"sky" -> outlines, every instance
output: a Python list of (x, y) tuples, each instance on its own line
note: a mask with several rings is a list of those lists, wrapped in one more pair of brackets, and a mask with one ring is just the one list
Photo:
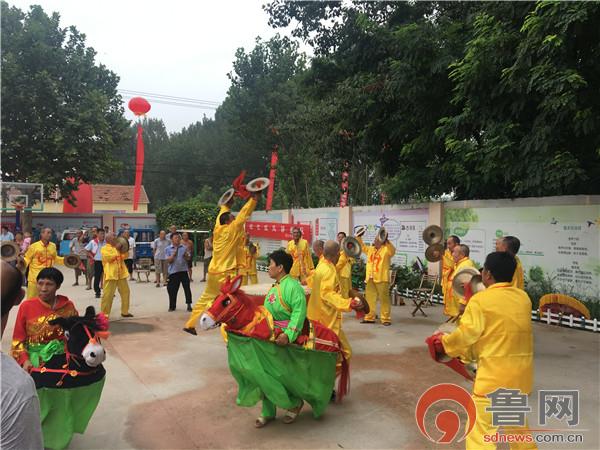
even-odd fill
[[(10, 5), (28, 12), (30, 4), (40, 4), (47, 14), (57, 11), (61, 17), (61, 28), (73, 25), (81, 32), (86, 34), (86, 44), (96, 50), (98, 60), (120, 76), (119, 89), (203, 100), (220, 103), (224, 100), (229, 84), (227, 73), (231, 71), (236, 48), (252, 49), (257, 35), (266, 40), (277, 33), (289, 34), (283, 30), (275, 30), (268, 26), (268, 15), (261, 9), (266, 0), (190, 0), (148, 1), (112, 0), (94, 1), (76, 0), (7, 0)], [(206, 116), (214, 117), (214, 109), (203, 109), (154, 103), (149, 99), (152, 105), (148, 118), (162, 118), (169, 132), (178, 131)], [(125, 105), (127, 119), (135, 118)]]

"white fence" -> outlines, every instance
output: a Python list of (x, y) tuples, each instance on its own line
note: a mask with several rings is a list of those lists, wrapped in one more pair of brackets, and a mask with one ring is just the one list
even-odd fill
[[(596, 332), (600, 332), (600, 324), (597, 318), (588, 320), (583, 317), (576, 317), (572, 315), (565, 315), (558, 313), (541, 313), (539, 309), (536, 310), (532, 310), (531, 315), (533, 321), (544, 323), (550, 325), (556, 325), (581, 330)], [(405, 291), (398, 294), (405, 298), (412, 298), (416, 296), (415, 291), (407, 289)], [(432, 303), (443, 304), (443, 297), (439, 294), (433, 294)]]

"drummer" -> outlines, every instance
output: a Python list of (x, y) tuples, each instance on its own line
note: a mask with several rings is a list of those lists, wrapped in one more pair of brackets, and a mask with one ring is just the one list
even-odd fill
[[(306, 300), (304, 288), (300, 285), (299, 281), (289, 275), (294, 262), (292, 256), (282, 250), (277, 250), (269, 255), (268, 274), (275, 282), (265, 297), (264, 306), (272, 315), (277, 336), (275, 341), (277, 345), (284, 346), (295, 341), (301, 333), (306, 317)], [(276, 417), (276, 406), (264, 396), (262, 404), (262, 414), (256, 420), (255, 426), (260, 429)], [(300, 398), (298, 407), (288, 410), (283, 420), (286, 424), (294, 421), (303, 406), (303, 402)]]

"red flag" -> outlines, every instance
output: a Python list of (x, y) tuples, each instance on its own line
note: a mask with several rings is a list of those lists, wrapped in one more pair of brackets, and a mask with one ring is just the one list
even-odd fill
[(278, 157), (277, 146), (274, 146), (271, 157), (271, 165), (269, 177), (270, 183), (268, 188), (266, 204), (265, 210), (268, 211), (272, 209), (272, 204), (274, 189), (274, 184), (276, 172), (276, 168), (278, 161)]
[(134, 188), (133, 209), (135, 211), (137, 211), (140, 194), (141, 190), (142, 178), (144, 162), (144, 144), (142, 135), (143, 131), (141, 124), (138, 124), (137, 135), (136, 163), (135, 182)]

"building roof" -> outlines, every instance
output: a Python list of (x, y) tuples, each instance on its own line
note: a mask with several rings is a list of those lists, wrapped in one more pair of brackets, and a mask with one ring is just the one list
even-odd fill
[[(94, 184), (92, 188), (93, 196), (93, 203), (132, 203), (133, 199), (134, 185), (118, 185)], [(140, 194), (139, 203), (144, 204), (150, 204), (149, 200), (143, 185), (142, 184)]]

